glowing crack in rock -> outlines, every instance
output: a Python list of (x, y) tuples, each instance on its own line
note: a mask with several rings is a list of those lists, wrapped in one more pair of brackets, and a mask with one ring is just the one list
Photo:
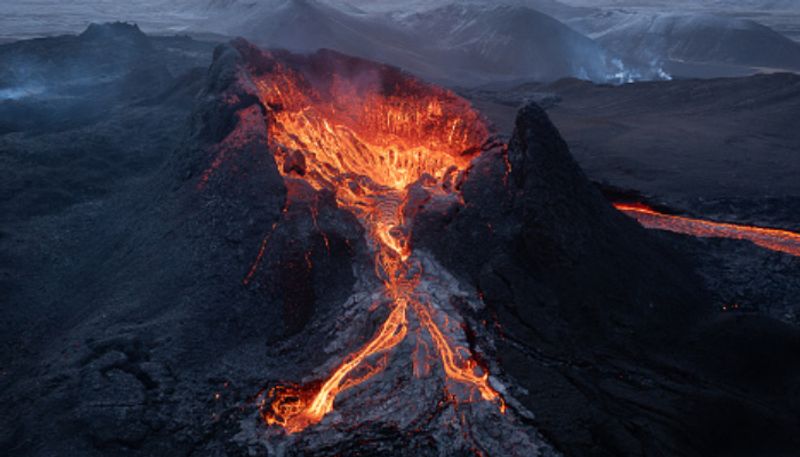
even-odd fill
[[(410, 222), (419, 203), (410, 205), (410, 189), (422, 189), (429, 198), (449, 199), (455, 204), (460, 203), (459, 186), (472, 161), (489, 137), (487, 126), (466, 101), (446, 90), (425, 84), (390, 67), (358, 65), (359, 61), (326, 65), (296, 56), (279, 58), (265, 51), (261, 62), (249, 72), (266, 113), (270, 149), (285, 180), (304, 180), (317, 190), (326, 189), (334, 192), (339, 207), (354, 214), (366, 230), (368, 244), (374, 256), (375, 270), (390, 304), (389, 315), (366, 344), (342, 358), (337, 367), (323, 380), (303, 385), (282, 384), (270, 389), (261, 413), (266, 423), (283, 427), (288, 433), (296, 433), (316, 423), (333, 410), (336, 396), (382, 372), (389, 362), (388, 353), (406, 339), (410, 331), (410, 316), (415, 316), (415, 332), (425, 332), (446, 379), (466, 387), (467, 395), (450, 395), (450, 402), (494, 401), (502, 413), (505, 409), (504, 399), (490, 383), (488, 370), (466, 345), (456, 342), (452, 333), (465, 331), (452, 323), (420, 285), (427, 272), (411, 246)], [(414, 361), (414, 372), (428, 371), (430, 367), (420, 369)]]
[(634, 218), (642, 225), (647, 228), (665, 230), (700, 237), (726, 238), (742, 240), (747, 240), (763, 248), (796, 256), (800, 256), (800, 234), (786, 230), (768, 228), (746, 225), (712, 221), (662, 213), (642, 203), (615, 203), (614, 206), (620, 211)]

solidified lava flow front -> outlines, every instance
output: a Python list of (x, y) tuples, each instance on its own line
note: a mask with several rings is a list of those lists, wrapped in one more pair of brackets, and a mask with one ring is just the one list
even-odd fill
[(352, 353), (341, 355), (341, 363), (324, 379), (304, 385), (283, 384), (269, 390), (261, 416), (269, 425), (279, 425), (289, 433), (299, 432), (320, 421), (333, 410), (337, 395), (381, 373), (391, 361), (389, 354), (413, 332), (425, 332), (425, 340), (432, 343), (426, 365), (436, 363), (447, 382), (463, 385), (462, 394), (448, 397), (452, 403), (479, 401), (495, 402), (502, 412), (506, 403), (489, 381), (489, 373), (467, 346), (451, 337), (453, 326), (420, 285), (428, 274), (415, 256), (410, 241), (410, 224), (416, 205), (410, 205), (411, 189), (421, 189), (429, 196), (460, 202), (459, 185), (470, 164), (489, 137), (487, 126), (466, 101), (443, 89), (430, 86), (389, 67), (348, 65), (323, 65), (318, 61), (295, 56), (281, 58), (266, 52), (253, 79), (260, 100), (267, 112), (269, 145), (284, 180), (304, 180), (315, 189), (333, 191), (339, 207), (353, 214), (363, 225), (374, 260), (375, 274), (382, 284), (382, 295), (390, 305), (388, 316), (368, 342)]

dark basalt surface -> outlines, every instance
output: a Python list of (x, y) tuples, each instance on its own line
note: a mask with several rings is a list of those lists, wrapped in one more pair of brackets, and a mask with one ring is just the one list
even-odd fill
[[(799, 231), (800, 227), (800, 186), (797, 153), (800, 148), (799, 130), (793, 127), (800, 104), (800, 76), (779, 73), (740, 78), (695, 79), (629, 84), (620, 86), (596, 85), (576, 80), (564, 80), (551, 84), (523, 84), (516, 87), (463, 91), (508, 136), (518, 109), (531, 99), (545, 108), (589, 179), (598, 184), (608, 198), (617, 201), (643, 201), (666, 212), (703, 219)], [(800, 285), (797, 281), (798, 258), (762, 250), (745, 241), (697, 240), (675, 246), (689, 257), (712, 296), (714, 307), (719, 311), (734, 304), (741, 305), (736, 312), (756, 312), (796, 324), (800, 308)]]
[[(120, 171), (121, 177), (100, 196), (81, 194), (68, 204), (27, 212), (17, 202), (36, 193), (23, 185), (3, 188), (2, 212), (9, 214), (2, 225), (3, 295), (0, 449), (7, 455), (295, 455), (308, 448), (315, 455), (460, 455), (466, 451), (441, 438), (438, 418), (410, 437), (374, 423), (300, 435), (289, 449), (267, 448), (245, 437), (258, 435), (263, 426), (254, 416), (254, 397), (269, 381), (301, 379), (324, 361), (345, 301), (359, 287), (358, 272), (370, 262), (360, 225), (327, 194), (282, 179), (267, 148), (263, 109), (240, 76), (244, 43), (217, 47), (208, 71), (187, 70), (163, 95), (143, 104), (124, 97), (104, 119), (41, 135), (23, 131), (3, 137), (3, 173), (24, 173), (26, 153), (47, 164), (58, 157), (56, 144), (72, 139), (86, 145), (86, 160), (107, 150), (90, 144), (94, 138), (115, 138), (108, 149), (143, 160), (142, 169)], [(486, 351), (510, 392), (512, 414), (526, 430), (535, 430), (564, 455), (728, 456), (789, 455), (799, 448), (800, 336), (796, 328), (758, 315), (721, 315), (672, 236), (650, 234), (614, 210), (585, 177), (545, 113), (533, 103), (520, 110), (507, 152), (498, 147), (482, 153), (463, 184), (464, 207), (423, 205), (413, 226), (415, 248), (424, 251), (483, 299), (484, 307), (464, 318), (477, 329), (477, 339), (493, 339), (496, 348)], [(490, 455), (511, 455), (514, 443), (487, 421), (470, 429), (499, 444)], [(378, 324), (362, 317), (352, 345)], [(257, 272), (243, 283), (265, 242)], [(554, 453), (542, 443), (542, 456)]]
[(486, 190), (502, 188), (503, 175), (500, 167), (470, 174), (464, 190), (466, 209), (444, 218), (433, 215), (425, 222), (440, 230), (415, 229), (418, 244), (434, 251), (446, 266), (465, 275), (481, 291), (503, 334), (498, 346), (502, 366), (527, 390), (522, 402), (537, 414), (536, 424), (555, 446), (570, 455), (789, 455), (799, 445), (793, 435), (798, 404), (787, 400), (797, 388), (798, 365), (791, 355), (800, 341), (796, 328), (753, 315), (719, 316), (704, 292), (703, 281), (692, 273), (691, 264), (669, 247), (678, 238), (665, 234), (656, 238), (611, 209), (570, 158), (565, 144), (540, 107), (529, 105), (520, 110), (509, 146), (510, 171), (505, 193)]

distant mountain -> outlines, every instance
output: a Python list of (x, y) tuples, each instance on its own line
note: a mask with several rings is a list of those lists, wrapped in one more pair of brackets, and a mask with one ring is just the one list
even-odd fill
[(753, 67), (763, 67), (796, 70), (800, 69), (800, 44), (765, 26), (750, 20), (706, 14), (653, 14), (625, 11), (612, 11), (570, 21), (571, 25), (582, 31), (607, 48), (627, 57), (641, 60), (658, 59), (666, 61), (722, 64)]
[[(123, 23), (92, 24), (81, 34), (27, 40), (0, 45), (0, 135), (10, 132), (51, 131), (74, 128), (96, 122), (109, 114), (111, 107), (126, 103), (140, 103), (153, 97), (157, 97), (176, 84), (177, 78), (190, 69), (180, 63), (186, 59), (188, 40), (158, 40), (146, 35), (135, 25)], [(186, 46), (180, 51), (172, 51), (180, 44)]]
[[(586, 13), (594, 9), (589, 8), (572, 6), (557, 0), (501, 0), (497, 1), (481, 0), (461, 0), (456, 3), (463, 6), (487, 5), (506, 6), (524, 6), (558, 18), (570, 17)], [(403, 1), (401, 6), (396, 0), (328, 0), (331, 4), (349, 5), (365, 11), (403, 11), (409, 13), (416, 11), (429, 10), (453, 4), (453, 0), (409, 0)], [(240, 1), (238, 0), (210, 0), (214, 1)]]
[(102, 23), (118, 21), (134, 22), (146, 33), (171, 34), (184, 31), (199, 20), (195, 13), (200, 5), (199, 0), (176, 0), (148, 0), (126, 1), (91, 0), (14, 0), (0, 2), (0, 40), (9, 41), (29, 38), (79, 33), (91, 23)]
[[(350, 54), (392, 64), (432, 80), (461, 84), (472, 84), (501, 80), (533, 79), (547, 81), (569, 76), (603, 82), (625, 77), (627, 73), (621, 62), (595, 42), (548, 15), (532, 9), (520, 1), (513, 5), (494, 5), (483, 2), (416, 4), (401, 12), (384, 3), (357, 5), (310, 0), (289, 0), (262, 2), (239, 0), (213, 0), (210, 6), (220, 11), (209, 20), (208, 26), (221, 33), (241, 35), (263, 46), (279, 47), (297, 51), (310, 51), (320, 48), (329, 48)], [(556, 8), (557, 2), (536, 0)]]
[(209, 20), (208, 27), (220, 33), (243, 36), (262, 46), (309, 52), (323, 47), (392, 64), (434, 79), (447, 79), (447, 69), (436, 67), (430, 57), (415, 52), (417, 43), (411, 35), (384, 21), (380, 17), (355, 10), (345, 12), (328, 4), (311, 0), (282, 0), (259, 3), (239, 0), (213, 0), (213, 6), (223, 2), (226, 6)]
[(561, 2), (570, 6), (609, 8), (661, 8), (665, 10), (674, 10), (679, 9), (683, 10), (692, 9), (698, 10), (703, 9), (711, 11), (715, 10), (721, 13), (733, 9), (741, 11), (746, 10), (800, 10), (800, 3), (796, 0), (561, 0)]
[(597, 81), (606, 80), (615, 71), (609, 54), (598, 44), (551, 17), (535, 10), (522, 6), (483, 7), (476, 5), (451, 4), (446, 6), (405, 16), (399, 21), (405, 29), (421, 38), (427, 52), (442, 55), (438, 60), (453, 68), (489, 76), (494, 80), (511, 77), (550, 80), (565, 76), (576, 76)]

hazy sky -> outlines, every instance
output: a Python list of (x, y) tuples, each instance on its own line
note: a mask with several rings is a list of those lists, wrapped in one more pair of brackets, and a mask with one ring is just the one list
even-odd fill
[[(79, 32), (92, 22), (104, 22), (118, 20), (137, 22), (144, 31), (159, 33), (174, 33), (197, 27), (201, 20), (209, 15), (208, 4), (221, 4), (264, 2), (277, 0), (0, 0), (0, 39), (27, 38), (37, 36)], [(563, 3), (578, 6), (603, 7), (616, 6), (686, 12), (700, 9), (724, 14), (733, 12), (762, 10), (768, 6), (781, 10), (792, 9), (796, 14), (753, 13), (753, 18), (782, 30), (800, 29), (800, 0), (559, 0)], [(448, 2), (452, 0), (350, 0), (349, 2), (368, 9), (410, 9)], [(553, 14), (551, 8), (558, 0), (502, 0), (511, 3), (523, 3)], [(324, 0), (331, 3), (348, 3), (349, 0)], [(483, 0), (490, 4), (497, 4), (496, 0)]]

